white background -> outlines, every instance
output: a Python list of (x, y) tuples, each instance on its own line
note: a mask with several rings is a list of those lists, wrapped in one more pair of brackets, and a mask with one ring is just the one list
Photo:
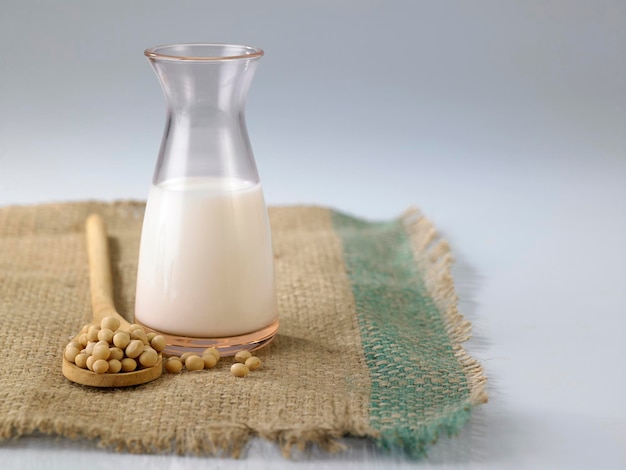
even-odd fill
[[(623, 359), (626, 295), (626, 2), (545, 0), (505, 1), (230, 1), (73, 1), (59, 2), (3, 0), (0, 11), (0, 205), (91, 199), (146, 198), (164, 124), (164, 102), (156, 79), (142, 53), (146, 47), (173, 42), (225, 42), (253, 44), (266, 50), (251, 89), (247, 109), (248, 126), (268, 204), (324, 204), (371, 220), (395, 217), (410, 205), (419, 205), (450, 241), (458, 261), (455, 271), (461, 309), (475, 325), (475, 337), (467, 347), (481, 360), (490, 378), (490, 403), (480, 408), (460, 436), (440, 442), (420, 465), (441, 468), (626, 468), (626, 366)], [(91, 467), (150, 464), (154, 468), (394, 468), (414, 465), (399, 458), (381, 456), (359, 441), (341, 458), (316, 454), (295, 463), (283, 461), (274, 446), (255, 440), (245, 461), (112, 454), (89, 445), (39, 437), (0, 444), (2, 468), (36, 468), (44, 459), (48, 468)]]

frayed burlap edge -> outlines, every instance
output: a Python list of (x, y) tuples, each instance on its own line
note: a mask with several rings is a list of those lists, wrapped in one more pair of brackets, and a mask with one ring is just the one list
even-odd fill
[(339, 440), (345, 435), (345, 430), (333, 429), (288, 429), (263, 431), (240, 424), (231, 424), (207, 425), (205, 429), (174, 436), (162, 436), (155, 442), (155, 436), (149, 433), (139, 433), (133, 440), (102, 433), (98, 425), (86, 431), (83, 426), (54, 422), (48, 418), (29, 423), (12, 423), (0, 428), (0, 441), (14, 440), (27, 436), (46, 435), (52, 437), (91, 441), (99, 448), (133, 454), (168, 454), (241, 458), (251, 438), (258, 437), (277, 444), (285, 458), (293, 458), (295, 449), (301, 453), (314, 446), (328, 452), (334, 453), (347, 449)]
[[(452, 355), (448, 357), (454, 365), (454, 377), (460, 379), (464, 390), (459, 397), (440, 409), (436, 416), (420, 415), (415, 421), (399, 417), (395, 423), (383, 425), (376, 420), (376, 434), (368, 434), (380, 449), (387, 453), (418, 459), (426, 457), (429, 447), (437, 442), (441, 435), (455, 436), (469, 422), (474, 406), (487, 402), (486, 378), (480, 365), (463, 347), (463, 343), (470, 339), (471, 325), (457, 310), (457, 297), (451, 272), (453, 260), (448, 244), (418, 209), (412, 208), (390, 223), (376, 226), (395, 234), (401, 229), (406, 246), (399, 249), (409, 257), (415, 268), (413, 282), (417, 283), (415, 292), (422, 296), (436, 318), (438, 337), (443, 345), (451, 349)], [(389, 402), (376, 401), (386, 406), (389, 414)], [(358, 220), (353, 217), (335, 213), (353, 220)], [(359, 244), (359, 251), (368, 249)], [(368, 335), (367, 331), (362, 330), (362, 335)], [(342, 227), (340, 220), (337, 226)], [(352, 269), (347, 262), (348, 270)]]
[[(488, 402), (487, 378), (480, 363), (467, 352), (463, 346), (471, 337), (472, 324), (457, 310), (457, 296), (451, 271), (454, 260), (448, 243), (437, 231), (432, 223), (416, 208), (410, 208), (400, 218), (410, 239), (414, 259), (424, 276), (424, 284), (433, 301), (441, 313), (445, 329), (456, 357), (468, 382), (469, 394), (467, 401), (443, 420), (429, 425), (417, 432), (411, 429), (396, 431), (388, 436), (384, 434), (378, 437), (379, 445), (384, 448), (391, 449), (401, 446), (402, 450), (417, 457), (424, 455), (426, 446), (437, 441), (441, 431), (454, 435), (470, 418), (472, 407)], [(398, 438), (401, 433), (401, 444)]]

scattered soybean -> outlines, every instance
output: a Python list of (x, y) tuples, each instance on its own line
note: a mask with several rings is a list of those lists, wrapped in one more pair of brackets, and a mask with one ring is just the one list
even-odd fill
[(250, 371), (252, 371), (256, 370), (260, 368), (262, 363), (260, 359), (259, 358), (255, 356), (251, 356), (245, 361), (245, 365), (247, 366)]
[(236, 377), (244, 377), (248, 375), (249, 371), (248, 367), (244, 364), (238, 362), (234, 364), (233, 364), (230, 369), (232, 375)]
[(246, 350), (241, 350), (236, 353), (234, 357), (235, 361), (241, 363), (245, 363), (246, 360), (252, 356), (250, 352)]
[(188, 371), (193, 371), (200, 370), (204, 369), (205, 365), (205, 364), (202, 358), (194, 354), (192, 354), (187, 357), (185, 361), (185, 367), (186, 367)]

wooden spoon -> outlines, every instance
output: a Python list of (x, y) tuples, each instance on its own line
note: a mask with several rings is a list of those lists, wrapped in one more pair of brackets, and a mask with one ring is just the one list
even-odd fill
[[(112, 279), (106, 230), (103, 220), (98, 214), (91, 214), (86, 221), (86, 233), (90, 275), (90, 286), (93, 316), (93, 324), (99, 324), (104, 317), (114, 316), (120, 320), (120, 329), (128, 331), (130, 324), (116, 311), (113, 300)], [(65, 377), (71, 381), (81, 384), (97, 387), (124, 387), (142, 384), (157, 379), (162, 374), (162, 355), (159, 353), (159, 360), (155, 366), (130, 372), (109, 373), (97, 374), (87, 369), (83, 369), (63, 358), (62, 372)]]

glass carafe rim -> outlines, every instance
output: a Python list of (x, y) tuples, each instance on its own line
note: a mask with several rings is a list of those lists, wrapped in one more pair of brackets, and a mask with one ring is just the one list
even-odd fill
[[(201, 42), (197, 43), (176, 43), (160, 45), (148, 48), (144, 51), (144, 55), (150, 59), (156, 60), (179, 61), (207, 62), (226, 61), (259, 58), (264, 55), (264, 51), (257, 47), (248, 45), (224, 43), (208, 43)], [(168, 50), (182, 47), (203, 47), (208, 49), (213, 48), (231, 48), (238, 49), (238, 53), (231, 55), (218, 55), (196, 56), (168, 53), (164, 53)]]

